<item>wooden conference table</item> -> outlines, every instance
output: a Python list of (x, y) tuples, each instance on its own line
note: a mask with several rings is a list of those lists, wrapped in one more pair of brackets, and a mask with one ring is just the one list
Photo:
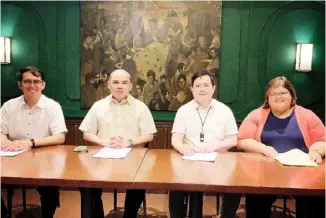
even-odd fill
[(321, 196), (325, 196), (325, 161), (317, 167), (298, 167), (282, 166), (273, 159), (258, 154), (239, 152), (233, 152), (219, 153), (215, 162), (209, 162), (182, 160), (180, 154), (174, 150), (163, 150), (149, 149), (147, 152), (134, 181), (134, 188), (145, 189), (153, 189), (176, 190), (217, 192), (240, 193), (253, 193), (283, 195), (298, 195)]
[(129, 189), (133, 187), (133, 180), (147, 150), (146, 148), (132, 149), (125, 159), (101, 159), (92, 157), (101, 147), (96, 146), (88, 147), (88, 153), (84, 152), (78, 153), (73, 151), (74, 146), (65, 145), (63, 146), (53, 146), (29, 150), (15, 157), (1, 157), (1, 183), (9, 185), (27, 185), (48, 186), (71, 187), (78, 187), (81, 191), (81, 213), (83, 218), (91, 218), (91, 203), (90, 192), (89, 188), (114, 188)]
[(77, 153), (73, 152), (74, 146), (64, 145), (33, 149), (14, 157), (1, 157), (1, 183), (11, 185), (34, 185), (68, 187), (78, 187), (81, 191), (81, 211), (82, 217), (91, 217), (89, 188), (153, 189), (221, 192), (238, 193), (253, 193), (283, 195), (298, 195), (325, 196), (325, 161), (316, 168), (304, 167), (295, 167), (281, 166), (272, 159), (261, 155), (237, 152), (220, 153), (214, 162), (206, 162), (182, 160), (180, 154), (173, 150), (134, 148), (125, 159), (100, 159), (91, 157), (101, 148), (96, 146), (88, 147), (88, 152)]

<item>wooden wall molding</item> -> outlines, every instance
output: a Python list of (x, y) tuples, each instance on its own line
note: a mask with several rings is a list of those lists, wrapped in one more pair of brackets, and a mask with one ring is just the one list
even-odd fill
[[(171, 134), (173, 123), (173, 121), (155, 121), (156, 129), (157, 127), (157, 132), (152, 142), (150, 142), (149, 147), (151, 149), (173, 149), (172, 145), (171, 144), (171, 138), (172, 134)], [(78, 129), (83, 119), (84, 118), (68, 118), (70, 119), (66, 119), (66, 125), (68, 130), (68, 134), (66, 136), (65, 144), (70, 145), (84, 145), (86, 144), (83, 139), (83, 135), (82, 132)], [(241, 123), (237, 123), (238, 127), (239, 127)]]
[[(171, 144), (171, 133), (172, 129), (173, 121), (155, 121), (157, 132), (155, 135), (154, 140), (149, 144), (149, 148), (162, 149), (169, 149), (173, 148)], [(84, 140), (83, 141), (83, 136), (82, 132), (78, 129), (82, 121), (82, 118), (70, 118), (66, 120), (66, 124), (68, 131), (67, 135), (66, 136), (65, 144), (74, 145), (82, 145), (86, 144)]]

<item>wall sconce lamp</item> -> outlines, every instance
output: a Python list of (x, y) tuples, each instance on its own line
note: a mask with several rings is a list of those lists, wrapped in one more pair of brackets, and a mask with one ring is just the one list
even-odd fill
[(8, 37), (0, 37), (0, 60), (1, 64), (10, 64), (11, 62), (11, 39)]
[(297, 44), (296, 53), (296, 68), (295, 66), (296, 71), (308, 72), (311, 71), (312, 61), (313, 48), (313, 44)]

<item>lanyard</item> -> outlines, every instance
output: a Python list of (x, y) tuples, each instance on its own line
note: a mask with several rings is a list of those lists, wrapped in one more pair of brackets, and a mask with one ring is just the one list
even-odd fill
[(200, 135), (200, 142), (204, 142), (204, 137), (203, 128), (207, 117), (210, 111), (211, 107), (212, 106), (210, 106), (206, 115), (204, 119), (204, 120), (203, 122), (200, 114), (198, 108), (196, 108), (202, 125), (202, 127)]

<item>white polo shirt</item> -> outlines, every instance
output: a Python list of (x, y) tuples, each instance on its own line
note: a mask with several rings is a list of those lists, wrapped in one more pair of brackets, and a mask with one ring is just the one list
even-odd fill
[(154, 121), (150, 111), (146, 105), (142, 102), (129, 95), (128, 98), (120, 103), (112, 99), (112, 95), (109, 96), (94, 103), (93, 105), (82, 122), (79, 128), (82, 132), (88, 132), (98, 136), (104, 139), (108, 139), (115, 136), (119, 135), (127, 139), (132, 139), (139, 136), (143, 135), (152, 134), (156, 133), (156, 129)]
[[(214, 144), (218, 141), (223, 140), (228, 136), (235, 135), (238, 133), (238, 130), (235, 119), (231, 110), (229, 107), (215, 99), (212, 99), (209, 110), (207, 109), (205, 110), (199, 106), (195, 100), (193, 100), (184, 105), (178, 109), (174, 122), (173, 126), (172, 133), (181, 133), (185, 135), (189, 140), (197, 145), (201, 145), (200, 138), (200, 133), (203, 132), (204, 136), (204, 143)], [(202, 122), (204, 122), (203, 128), (202, 126)], [(206, 121), (204, 121), (206, 116)]]
[(55, 101), (43, 95), (41, 97), (37, 104), (32, 107), (34, 108), (29, 108), (25, 102), (23, 94), (22, 96), (10, 100), (5, 102), (1, 109), (1, 133), (8, 135), (9, 140), (17, 140), (38, 139), (54, 135), (61, 133), (66, 133), (67, 129), (65, 123), (63, 112), (60, 105)]

